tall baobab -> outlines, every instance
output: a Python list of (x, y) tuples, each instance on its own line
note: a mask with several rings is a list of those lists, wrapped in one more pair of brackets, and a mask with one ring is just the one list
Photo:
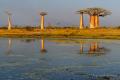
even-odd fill
[(6, 10), (6, 14), (8, 15), (8, 30), (11, 30), (12, 25), (11, 18), (12, 13), (11, 13), (7, 11)]
[(98, 28), (100, 26), (99, 23), (99, 17), (104, 17), (111, 14), (111, 12), (102, 8), (94, 8), (95, 10), (95, 15), (96, 13), (95, 18), (95, 28)]
[(90, 28), (98, 28), (99, 26), (99, 17), (102, 16), (106, 16), (111, 14), (111, 12), (102, 8), (88, 8), (86, 9), (87, 13), (88, 15), (89, 13), (90, 19)]
[(84, 28), (84, 21), (83, 14), (87, 13), (86, 12), (85, 10), (81, 10), (76, 12), (78, 13), (76, 14), (80, 14), (80, 23), (79, 28), (82, 29)]
[(42, 12), (40, 13), (41, 17), (41, 29), (44, 30), (44, 16), (48, 14), (46, 12)]

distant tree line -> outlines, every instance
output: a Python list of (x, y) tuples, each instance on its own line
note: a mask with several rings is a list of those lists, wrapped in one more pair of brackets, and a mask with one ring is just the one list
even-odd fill
[[(53, 25), (49, 26), (49, 25), (44, 28), (46, 29), (79, 29), (79, 27), (75, 26), (62, 26), (64, 27)], [(24, 26), (13, 25), (15, 26), (11, 28), (14, 29), (25, 29), (29, 31), (31, 31), (35, 29), (40, 29), (40, 27), (38, 26), (32, 26), (28, 25)], [(110, 27), (106, 26), (103, 26), (99, 28), (102, 29), (102, 28), (105, 29), (111, 28), (114, 29), (120, 29), (120, 26), (113, 26), (115, 27), (111, 26), (112, 27), (108, 26)], [(8, 29), (7, 26), (1, 26), (0, 29)], [(88, 29), (90, 27), (87, 26), (83, 29)]]

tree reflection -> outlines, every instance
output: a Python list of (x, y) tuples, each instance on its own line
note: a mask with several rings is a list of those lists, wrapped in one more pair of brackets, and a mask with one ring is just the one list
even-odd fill
[(93, 42), (90, 44), (89, 53), (91, 54), (94, 53), (92, 54), (97, 53), (102, 52), (100, 50), (99, 43), (95, 42)]
[(45, 43), (44, 38), (41, 38), (41, 51), (40, 49), (41, 53), (46, 53), (47, 51), (45, 48)]
[(32, 38), (27, 38), (29, 39), (23, 39), (20, 41), (27, 43), (34, 42), (36, 40)]
[(88, 43), (85, 44), (81, 43), (80, 44), (80, 54), (87, 53), (85, 54), (90, 54), (93, 55), (91, 54), (99, 55), (104, 54), (108, 51), (110, 51), (108, 49), (102, 46), (101, 47), (99, 42), (91, 42), (86, 46), (88, 47), (82, 47)]
[(12, 46), (12, 39), (10, 37), (8, 40), (8, 44), (7, 55), (11, 55), (9, 54), (13, 53), (12, 48), (11, 50)]
[(80, 46), (80, 53), (83, 53), (84, 51), (84, 46), (82, 45), (84, 45), (81, 41)]

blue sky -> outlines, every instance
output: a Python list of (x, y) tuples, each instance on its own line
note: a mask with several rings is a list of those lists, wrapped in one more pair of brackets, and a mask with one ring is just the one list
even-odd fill
[[(6, 16), (5, 11), (9, 11), (13, 14), (12, 16), (12, 20), (14, 25), (39, 25), (39, 18), (40, 20), (39, 12), (44, 11), (48, 12), (48, 14), (45, 18), (46, 22), (46, 25), (50, 24), (57, 25), (79, 25), (79, 15), (74, 13), (76, 12), (75, 11), (79, 10), (83, 8), (94, 7), (101, 7), (112, 11), (112, 15), (108, 16), (107, 16), (104, 18), (100, 18), (101, 24), (106, 26), (107, 25), (111, 25), (109, 26), (116, 25), (114, 26), (120, 25), (120, 15), (119, 17), (120, 11), (119, 9), (120, 5), (120, 0), (0, 0), (0, 25), (6, 25), (7, 23), (7, 14)], [(85, 15), (85, 24), (88, 25), (89, 16)]]

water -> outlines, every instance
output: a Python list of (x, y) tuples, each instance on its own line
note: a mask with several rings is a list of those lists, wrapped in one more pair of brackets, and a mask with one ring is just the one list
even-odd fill
[(44, 39), (40, 39), (14, 38), (1, 38), (0, 41), (0, 80), (120, 80), (120, 40), (107, 40), (77, 39), (63, 39), (65, 38), (60, 39), (54, 38), (55, 39), (50, 38)]

